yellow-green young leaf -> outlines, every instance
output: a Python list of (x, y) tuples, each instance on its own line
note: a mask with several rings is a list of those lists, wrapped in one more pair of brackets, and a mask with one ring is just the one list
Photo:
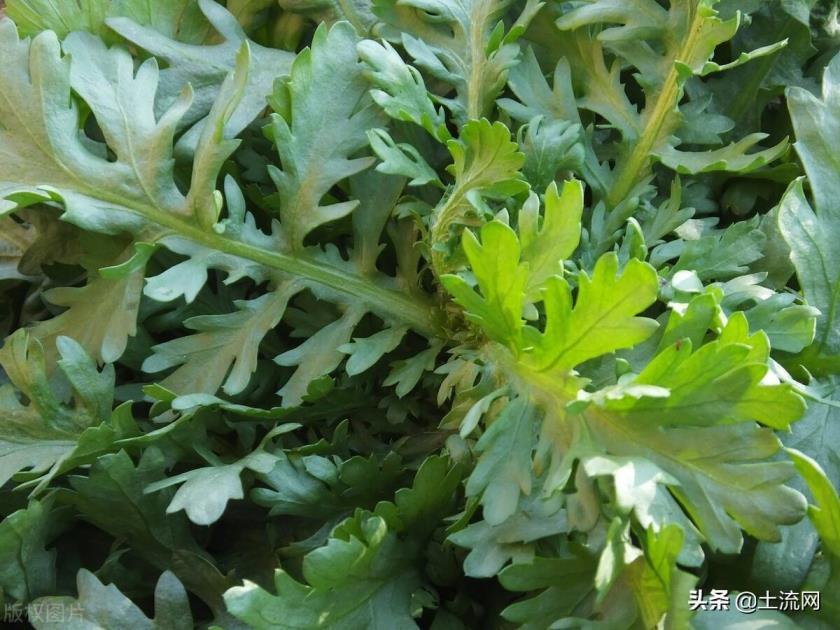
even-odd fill
[(453, 164), (446, 169), (455, 177), (457, 187), (465, 190), (491, 188), (522, 188), (514, 182), (519, 179), (519, 171), (523, 165), (525, 157), (519, 150), (518, 145), (511, 140), (509, 129), (501, 122), (492, 123), (483, 117), (481, 120), (471, 121), (464, 126), (459, 140), (448, 140), (447, 145), (453, 159)]
[(564, 183), (560, 193), (555, 182), (550, 184), (545, 195), (545, 211), (540, 223), (538, 201), (533, 194), (524, 205), (519, 215), (519, 236), (522, 248), (521, 260), (529, 265), (529, 276), (525, 291), (530, 299), (535, 299), (547, 280), (554, 275), (562, 275), (562, 263), (573, 254), (580, 240), (581, 218), (583, 207), (583, 188), (581, 182), (573, 180)]
[(635, 259), (631, 259), (620, 274), (617, 255), (610, 253), (601, 257), (596, 264), (591, 278), (584, 272), (580, 273), (578, 293), (573, 308), (570, 287), (563, 278), (553, 277), (547, 284), (544, 295), (546, 322), (544, 333), (536, 337), (533, 349), (528, 356), (528, 363), (536, 370), (568, 370), (589, 359), (637, 344), (649, 337), (659, 327), (655, 320), (636, 316), (656, 301), (658, 291), (657, 273), (650, 265)]
[(481, 242), (469, 231), (464, 231), (463, 246), (481, 292), (480, 296), (462, 277), (453, 275), (443, 276), (441, 280), (445, 287), (465, 309), (468, 317), (479, 324), (490, 338), (515, 348), (523, 325), (522, 314), (524, 303), (524, 291), (528, 276), (527, 266), (520, 262), (520, 245), (515, 233), (510, 227), (499, 221), (492, 221), (481, 229)]
[(810, 457), (795, 449), (787, 448), (786, 452), (808, 485), (815, 500), (815, 504), (808, 507), (808, 513), (818, 532), (825, 548), (832, 554), (837, 562), (840, 562), (840, 498), (836, 489), (828, 479), (819, 464)]
[(745, 315), (740, 312), (733, 315), (718, 340), (701, 346), (693, 352), (690, 338), (677, 339), (656, 356), (632, 382), (638, 385), (653, 385), (669, 389), (670, 395), (665, 398), (644, 397), (611, 399), (605, 402), (605, 408), (618, 411), (639, 425), (681, 425), (690, 419), (691, 425), (709, 425), (757, 421), (778, 429), (788, 429), (791, 423), (799, 419), (806, 408), (804, 402), (789, 384), (765, 384), (770, 350), (766, 335), (760, 333), (750, 336)]
[(438, 274), (449, 270), (446, 259), (454, 248), (454, 236), (458, 236), (456, 227), (462, 224), (469, 224), (477, 212), (476, 205), (482, 197), (495, 198), (504, 198), (527, 190), (528, 184), (521, 179), (520, 170), (524, 163), (524, 157), (516, 143), (512, 141), (509, 129), (501, 122), (490, 123), (487, 119), (469, 121), (463, 128), (459, 139), (448, 140), (447, 145), (454, 162), (447, 169), (455, 178), (455, 183), (450, 193), (442, 199), (433, 212), (431, 231), (433, 263)]

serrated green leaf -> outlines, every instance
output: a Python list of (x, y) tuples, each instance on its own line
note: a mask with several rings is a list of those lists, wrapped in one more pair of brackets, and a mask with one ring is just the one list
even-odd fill
[(662, 163), (680, 174), (695, 174), (722, 171), (737, 173), (748, 173), (765, 166), (769, 163), (783, 156), (789, 147), (786, 139), (770, 148), (750, 153), (747, 152), (768, 135), (759, 133), (750, 135), (723, 148), (706, 151), (699, 151), (695, 152), (678, 150), (669, 145), (652, 155)]
[(21, 603), (28, 603), (38, 597), (52, 592), (55, 587), (55, 550), (47, 551), (46, 546), (49, 539), (48, 519), (51, 505), (32, 500), (26, 508), (13, 512), (0, 522), (0, 585), (4, 594)]
[[(129, 627), (141, 630), (183, 630), (194, 626), (186, 589), (173, 573), (166, 571), (160, 576), (155, 589), (155, 618), (151, 619), (113, 584), (104, 585), (91, 571), (81, 568), (76, 579), (78, 597), (54, 596), (37, 599), (32, 605), (30, 620), (36, 630), (64, 628), (70, 627), (75, 628), (104, 628)], [(62, 615), (48, 614), (56, 609), (61, 610)]]
[(231, 314), (198, 316), (185, 321), (186, 327), (199, 332), (152, 347), (153, 354), (144, 361), (142, 370), (153, 373), (179, 366), (174, 372), (161, 381), (161, 385), (177, 393), (205, 393), (214, 394), (223, 385), (225, 394), (234, 395), (244, 390), (257, 366), (259, 346), (266, 334), (278, 324), (283, 315), (287, 302), (301, 288), (292, 281), (284, 284), (272, 292), (250, 301), (238, 301), (235, 305), (241, 310)]
[(378, 43), (370, 40), (362, 40), (357, 46), (359, 56), (368, 66), (365, 75), (375, 87), (371, 92), (372, 99), (393, 119), (416, 123), (440, 142), (446, 142), (451, 137), (446, 125), (442, 109), (436, 109), (427, 91), (421, 74), (413, 67), (405, 63), (393, 47), (387, 42)]
[(560, 193), (555, 183), (550, 184), (545, 195), (545, 209), (540, 222), (538, 202), (533, 196), (524, 204), (519, 216), (519, 236), (522, 246), (521, 258), (528, 266), (529, 275), (525, 291), (529, 298), (535, 299), (539, 291), (552, 275), (562, 275), (563, 271), (562, 262), (570, 257), (577, 247), (580, 239), (580, 224), (583, 207), (583, 188), (579, 181), (572, 180), (564, 183)]
[(655, 301), (658, 290), (657, 275), (649, 265), (634, 259), (629, 262), (619, 275), (617, 255), (609, 254), (598, 260), (591, 277), (582, 273), (578, 279), (578, 292), (573, 309), (569, 285), (563, 280), (556, 277), (548, 282), (544, 297), (546, 309), (546, 327), (527, 360), (537, 370), (568, 370), (587, 360), (618, 349), (632, 346), (649, 337), (659, 325), (653, 320), (635, 316)]
[[(276, 596), (249, 581), (226, 592), (225, 600), (231, 613), (255, 628), (281, 627), (414, 629), (418, 627), (411, 614), (412, 594), (424, 583), (416, 565), (416, 557), (426, 536), (447, 512), (459, 475), (442, 457), (425, 461), (417, 473), (412, 488), (398, 491), (394, 503), (379, 503), (374, 514), (360, 511), (337, 526), (325, 544), (306, 555), (303, 561), (303, 576), (308, 584), (301, 584), (280, 568), (275, 573)], [(398, 538), (396, 532), (401, 532), (404, 538)]]
[[(43, 347), (22, 330), (7, 339), (0, 353), (0, 364), (12, 383), (0, 386), (0, 480), (4, 485), (18, 470), (29, 469), (35, 473), (42, 473), (59, 464), (73, 452), (81, 435), (87, 429), (101, 424), (109, 419), (113, 400), (114, 370), (110, 365), (98, 373), (95, 362), (70, 338), (59, 338), (60, 367), (73, 389), (73, 404), (68, 406), (51, 386), (47, 376)], [(16, 388), (26, 398), (26, 405), (17, 398)]]
[[(357, 38), (350, 24), (340, 23), (330, 29), (320, 27), (313, 40), (312, 47), (298, 55), (292, 67), (290, 76), (277, 82), (271, 101), (276, 112), (270, 128), (280, 156), (282, 170), (272, 166), (269, 171), (278, 192), (276, 204), (289, 247), (302, 248), (304, 237), (317, 226), (345, 216), (359, 204), (355, 200), (323, 205), (322, 199), (336, 182), (371, 166), (373, 158), (351, 157), (368, 144), (367, 130), (378, 126), (382, 119), (371, 103), (364, 103), (368, 88), (356, 52)], [(346, 69), (338, 76), (332, 71), (336, 66)], [(322, 124), (324, 120), (332, 121), (328, 127)]]
[(595, 572), (595, 561), (583, 553), (567, 553), (557, 557), (535, 557), (531, 563), (517, 563), (506, 568), (499, 576), (500, 581), (507, 590), (515, 592), (542, 591), (536, 596), (516, 602), (506, 607), (502, 614), (508, 620), (530, 630), (549, 626), (558, 620), (572, 615), (581, 600), (590, 593)]
[(113, 363), (123, 355), (129, 339), (135, 335), (145, 269), (142, 267), (121, 278), (110, 279), (92, 274), (84, 288), (60, 287), (44, 292), (44, 298), (53, 304), (68, 309), (59, 315), (33, 327), (31, 334), (41, 342), (50, 357), (55, 356), (56, 339), (61, 336), (73, 337), (97, 360), (104, 363)]
[(748, 265), (761, 257), (766, 237), (758, 227), (757, 222), (748, 220), (737, 223), (723, 230), (714, 231), (695, 240), (687, 240), (680, 256), (672, 270), (672, 274), (686, 269), (694, 271), (701, 280), (725, 280), (745, 273), (748, 269)]
[(435, 172), (413, 146), (405, 143), (396, 143), (384, 129), (375, 129), (368, 132), (368, 138), (373, 151), (382, 162), (375, 169), (382, 173), (402, 176), (410, 179), (408, 186), (420, 186), (431, 183), (443, 187)]
[(182, 474), (149, 484), (143, 491), (149, 494), (171, 486), (181, 484), (166, 509), (167, 515), (184, 510), (191, 521), (198, 525), (209, 525), (221, 518), (229, 501), (244, 498), (244, 492), (240, 476), (246, 469), (261, 473), (268, 473), (274, 466), (276, 459), (272, 454), (259, 450), (231, 464), (214, 463), (211, 467), (196, 468)]
[(78, 0), (59, 4), (43, 0), (9, 0), (6, 9), (8, 14), (18, 26), (23, 35), (32, 36), (47, 29), (55, 32), (62, 38), (74, 31), (87, 31), (107, 39), (114, 36), (105, 26), (105, 20), (109, 17), (127, 17), (139, 24), (153, 28), (161, 33), (187, 43), (200, 44), (209, 37), (211, 26), (199, 9), (197, 0), (179, 0), (161, 5), (148, 3), (141, 0), (119, 0), (112, 2), (105, 0)]
[(531, 491), (532, 452), (536, 442), (536, 432), (539, 415), (527, 399), (519, 398), (507, 404), (475, 446), (480, 455), (476, 467), (466, 483), (467, 496), (480, 496), (485, 520), (491, 525), (499, 525), (515, 513), (521, 494), (528, 495)]
[(351, 307), (339, 318), (319, 330), (300, 345), (277, 356), (273, 359), (279, 365), (297, 368), (277, 394), (283, 398), (284, 406), (296, 406), (302, 401), (311, 383), (316, 379), (328, 374), (335, 369), (346, 355), (339, 349), (350, 340), (354, 329), (364, 314), (358, 307)]
[(519, 241), (514, 231), (506, 225), (497, 220), (485, 225), (481, 231), (481, 244), (471, 231), (464, 231), (463, 246), (482, 292), (481, 297), (459, 276), (444, 276), (441, 280), (445, 287), (466, 310), (468, 317), (479, 324), (490, 338), (500, 342), (517, 345), (520, 332), (523, 326), (522, 313), (524, 305), (524, 293), (529, 274), (527, 265), (520, 262), (521, 251)]
[(819, 464), (806, 455), (794, 449), (785, 449), (788, 455), (808, 485), (817, 504), (808, 506), (808, 514), (820, 535), (824, 547), (836, 560), (840, 560), (840, 498), (836, 489), (828, 479)]
[(395, 349), (407, 332), (405, 328), (388, 328), (366, 338), (355, 338), (353, 342), (339, 347), (339, 351), (349, 355), (346, 367), (347, 373), (352, 376), (363, 372), (371, 367), (385, 354)]
[[(486, 115), (498, 93), (503, 89), (508, 70), (516, 63), (520, 48), (514, 43), (542, 5), (538, 2), (528, 2), (522, 10), (514, 27), (503, 37), (494, 37), (494, 33), (505, 34), (504, 24), (499, 25), (502, 16), (509, 6), (509, 0), (494, 0), (490, 2), (473, 1), (457, 4), (439, 0), (420, 0), (408, 2), (396, 2), (392, 0), (376, 0), (372, 9), (382, 22), (381, 34), (388, 40), (401, 43), (417, 64), (437, 79), (455, 88), (457, 98), (437, 98), (448, 107), (460, 122), (479, 118)], [(489, 40), (494, 43), (487, 46), (475, 43)]]
[[(130, 12), (127, 17), (114, 17), (106, 20), (106, 24), (121, 36), (150, 53), (165, 63), (165, 69), (161, 71), (157, 114), (161, 108), (168, 108), (187, 85), (192, 86), (194, 98), (185, 113), (181, 125), (195, 123), (209, 114), (219, 95), (224, 78), (236, 68), (237, 57), (244, 44), (248, 46), (253, 61), (250, 65), (242, 99), (230, 114), (225, 126), (228, 137), (235, 136), (254, 120), (264, 108), (276, 76), (288, 74), (294, 55), (284, 51), (263, 47), (248, 39), (234, 16), (223, 7), (211, 0), (197, 0), (197, 4), (209, 23), (222, 37), (223, 42), (205, 46), (197, 46), (172, 39), (172, 35), (134, 21)], [(181, 142), (181, 146), (190, 153), (195, 148), (202, 130), (202, 124), (193, 128)]]
[(512, 561), (515, 565), (539, 560), (534, 556), (538, 541), (568, 532), (570, 527), (564, 506), (564, 496), (543, 497), (541, 492), (533, 492), (529, 495), (522, 495), (519, 500), (516, 513), (496, 525), (481, 519), (450, 535), (449, 539), (455, 544), (470, 550), (464, 561), (463, 568), (466, 575), (476, 578), (489, 578), (498, 574), (504, 575), (506, 565)]

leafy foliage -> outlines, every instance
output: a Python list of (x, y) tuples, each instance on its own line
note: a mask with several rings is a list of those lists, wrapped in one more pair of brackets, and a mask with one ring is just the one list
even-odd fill
[[(837, 314), (840, 165), (831, 144), (840, 131), (840, 43), (830, 2), (658, 0), (551, 2), (493, 0), (215, 1), (9, 0), (0, 27), (0, 531), (0, 594), (39, 627), (233, 628), (712, 627), (746, 622), (835, 628), (840, 580), (838, 408), (840, 333)], [(766, 612), (753, 618), (688, 607), (692, 589), (820, 590), (822, 610)]]

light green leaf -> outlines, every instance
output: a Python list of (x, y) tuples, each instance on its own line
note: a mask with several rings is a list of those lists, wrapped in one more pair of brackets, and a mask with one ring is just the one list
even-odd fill
[(772, 430), (747, 423), (706, 427), (690, 425), (690, 420), (664, 430), (660, 426), (636, 425), (631, 418), (624, 418), (619, 414), (587, 414), (587, 424), (595, 440), (611, 453), (648, 459), (680, 483), (669, 488), (688, 512), (710, 546), (725, 553), (738, 553), (743, 541), (740, 528), (761, 539), (780, 540), (780, 525), (790, 525), (801, 519), (805, 506), (802, 494), (782, 484), (793, 476), (793, 469), (784, 462), (766, 461), (779, 451), (780, 445)]
[(391, 118), (416, 124), (423, 128), (440, 142), (446, 142), (451, 136), (446, 126), (445, 118), (442, 108), (436, 109), (427, 91), (422, 76), (416, 68), (405, 63), (393, 47), (387, 42), (380, 43), (369, 40), (362, 40), (357, 46), (359, 57), (368, 67), (364, 74), (375, 87), (370, 93), (374, 100)]
[[(304, 237), (317, 226), (345, 216), (358, 206), (358, 201), (348, 201), (322, 205), (322, 199), (336, 183), (371, 166), (374, 158), (356, 156), (368, 143), (367, 130), (381, 125), (381, 115), (367, 96), (368, 86), (356, 53), (357, 36), (350, 25), (342, 22), (329, 29), (322, 25), (316, 32), (311, 47), (297, 55), (289, 77), (278, 80), (270, 101), (276, 113), (272, 118), (271, 132), (279, 153), (282, 169), (270, 166), (269, 171), (278, 193), (274, 198), (288, 244), (293, 249), (302, 249)], [(333, 71), (338, 66), (343, 69), (339, 75)]]
[[(116, 17), (107, 19), (106, 24), (121, 36), (147, 51), (166, 64), (161, 73), (160, 93), (156, 113), (170, 107), (187, 85), (192, 87), (194, 97), (179, 126), (184, 126), (203, 119), (210, 112), (220, 93), (224, 78), (236, 68), (238, 54), (247, 42), (252, 62), (249, 67), (242, 100), (231, 114), (225, 127), (227, 137), (236, 136), (266, 108), (266, 101), (276, 77), (288, 74), (294, 57), (291, 53), (261, 46), (248, 39), (234, 16), (223, 7), (211, 0), (196, 0), (199, 8), (223, 39), (221, 43), (205, 46), (197, 46), (173, 40), (171, 35), (141, 24), (129, 17)], [(180, 141), (190, 155), (198, 142), (202, 125), (197, 125)]]
[(519, 169), (523, 166), (525, 157), (519, 150), (518, 146), (510, 137), (510, 130), (500, 122), (490, 123), (486, 118), (476, 121), (471, 121), (463, 126), (460, 138), (447, 141), (447, 146), (454, 162), (447, 169), (456, 179), (457, 188), (462, 196), (469, 190), (511, 192), (520, 190), (525, 187), (519, 183)]
[[(196, 190), (186, 197), (174, 182), (172, 143), (179, 123), (193, 99), (189, 86), (158, 117), (154, 105), (160, 76), (154, 59), (147, 60), (135, 71), (132, 58), (124, 48), (109, 49), (88, 33), (74, 33), (66, 43), (76, 62), (61, 56), (55, 35), (46, 31), (32, 40), (19, 41), (13, 24), (7, 21), (0, 25), (0, 52), (17, 71), (2, 74), (0, 88), (7, 96), (0, 110), (3, 120), (12, 121), (0, 139), (0, 158), (13, 167), (4, 169), (0, 186), (0, 196), (7, 198), (0, 205), (0, 212), (13, 210), (20, 202), (27, 204), (38, 198), (64, 202), (65, 219), (87, 229), (111, 234), (142, 230), (150, 219), (164, 222), (178, 218), (206, 221), (208, 209), (193, 203), (207, 198), (207, 192)], [(80, 128), (79, 107), (71, 97), (71, 87), (89, 106), (115, 159), (105, 160), (106, 147), (86, 137)], [(236, 146), (229, 143), (218, 146), (204, 146), (193, 174), (199, 187), (213, 186), (215, 176), (208, 174), (205, 154), (210, 152), (215, 165)], [(218, 110), (223, 113), (236, 104), (240, 95), (235, 91), (224, 95), (232, 100)], [(235, 76), (227, 85), (236, 85)]]
[(275, 573), (276, 596), (250, 581), (226, 591), (225, 601), (230, 612), (256, 630), (284, 627), (327, 628), (370, 628), (374, 630), (413, 630), (418, 627), (409, 613), (411, 595), (421, 583), (418, 574), (406, 561), (405, 553), (381, 517), (361, 516), (346, 521), (335, 530), (327, 544), (306, 556), (303, 571), (309, 585), (301, 584), (280, 568)]
[(540, 115), (521, 127), (517, 133), (518, 141), (526, 158), (522, 173), (534, 189), (543, 190), (553, 182), (560, 171), (571, 171), (578, 172), (582, 169), (585, 152), (581, 139), (582, 132), (579, 125), (563, 120), (545, 120)]
[(113, 363), (123, 355), (130, 337), (135, 336), (145, 270), (144, 266), (118, 279), (105, 278), (98, 274), (91, 274), (85, 287), (57, 287), (42, 294), (46, 300), (57, 306), (66, 307), (65, 311), (57, 316), (39, 323), (31, 329), (31, 334), (41, 342), (49, 358), (55, 356), (56, 339), (61, 336), (73, 337), (89, 353), (100, 362)]
[(395, 142), (385, 129), (373, 129), (368, 132), (368, 137), (372, 150), (382, 162), (376, 166), (376, 170), (382, 173), (402, 176), (410, 179), (408, 186), (420, 186), (431, 183), (439, 187), (443, 186), (434, 170), (428, 164), (416, 148), (409, 144)]
[[(58, 338), (58, 350), (62, 359), (58, 364), (73, 390), (73, 406), (64, 404), (60, 395), (54, 391), (48, 380), (43, 346), (22, 330), (8, 338), (0, 353), (0, 364), (12, 383), (0, 386), (0, 485), (5, 484), (18, 470), (29, 469), (35, 473), (42, 473), (59, 464), (73, 452), (82, 433), (87, 429), (109, 420), (113, 400), (114, 370), (110, 365), (98, 372), (94, 361), (74, 342), (68, 338)], [(29, 401), (24, 405), (18, 398), (15, 388)]]
[[(36, 630), (51, 630), (55, 629), (86, 630), (117, 628), (130, 628), (140, 630), (185, 630), (194, 626), (186, 590), (176, 576), (169, 571), (163, 573), (157, 583), (154, 595), (156, 616), (151, 620), (113, 584), (105, 585), (90, 571), (82, 568), (77, 575), (78, 598), (63, 596), (44, 597), (33, 602), (30, 618)], [(54, 614), (47, 614), (56, 607), (63, 612), (58, 620)]]
[[(281, 568), (275, 572), (276, 596), (247, 580), (243, 586), (234, 587), (225, 593), (225, 601), (231, 613), (257, 630), (280, 627), (404, 629), (412, 630), (418, 627), (412, 616), (412, 596), (424, 583), (416, 564), (424, 550), (427, 538), (451, 508), (454, 492), (460, 480), (460, 470), (451, 467), (445, 458), (431, 457), (422, 464), (415, 477), (412, 487), (397, 491), (394, 502), (379, 502), (373, 514), (359, 510), (335, 528), (326, 542), (306, 555), (303, 560), (303, 573), (306, 583), (299, 583)], [(368, 479), (358, 481), (364, 486)]]
[(143, 26), (148, 26), (165, 35), (190, 44), (199, 44), (207, 40), (213, 30), (200, 10), (196, 0), (176, 0), (162, 4), (146, 2), (142, 0), (74, 0), (58, 3), (47, 0), (9, 0), (6, 4), (6, 12), (15, 22), (23, 35), (32, 36), (46, 30), (54, 31), (61, 39), (74, 31), (85, 31), (113, 40), (113, 34), (105, 25), (106, 17), (126, 17)]
[[(784, 446), (804, 453), (817, 462), (831, 482), (836, 485), (840, 484), (840, 424), (838, 420), (837, 401), (838, 393), (835, 378), (824, 381), (813, 380), (808, 387), (814, 398), (809, 398), (807, 409), (802, 419), (791, 426), (791, 432), (780, 436)], [(770, 587), (782, 589), (796, 589), (803, 585), (815, 559), (819, 544), (819, 535), (810, 519), (804, 519), (794, 526), (784, 529), (781, 543), (761, 543), (757, 546), (751, 570), (751, 577)], [(806, 482), (801, 476), (790, 481), (791, 486), (803, 493), (808, 491)]]
[(406, 396), (418, 385), (424, 373), (434, 370), (437, 358), (443, 347), (440, 342), (433, 342), (430, 347), (422, 351), (411, 358), (394, 362), (391, 366), (391, 370), (383, 382), (384, 386), (395, 386), (395, 392), (399, 398)]
[(540, 560), (534, 557), (537, 541), (568, 532), (570, 527), (564, 506), (564, 496), (559, 493), (547, 498), (540, 491), (521, 496), (515, 514), (497, 524), (491, 524), (486, 520), (480, 520), (450, 535), (449, 539), (456, 545), (470, 550), (462, 566), (466, 575), (476, 578), (490, 578), (504, 572), (503, 568), (512, 560), (515, 565)]
[(665, 165), (681, 174), (694, 174), (722, 171), (734, 173), (750, 173), (782, 157), (787, 151), (789, 145), (786, 138), (772, 147), (751, 153), (747, 152), (768, 135), (763, 133), (756, 133), (747, 136), (742, 139), (723, 148), (705, 151), (681, 151), (669, 145), (652, 154)]
[(705, 555), (701, 547), (702, 537), (667, 489), (667, 485), (677, 485), (677, 481), (648, 460), (605, 456), (598, 455), (582, 459), (581, 463), (586, 473), (592, 477), (607, 475), (611, 477), (616, 506), (621, 514), (627, 515), (631, 513), (643, 528), (654, 532), (663, 531), (669, 527), (675, 527), (682, 531), (681, 544), (676, 550), (679, 556), (680, 563), (686, 566), (701, 566)]
[[(379, 502), (373, 514), (360, 510), (334, 528), (324, 546), (319, 546), (304, 557), (302, 570), (306, 583), (300, 583), (280, 568), (275, 573), (276, 595), (271, 594), (252, 582), (227, 590), (225, 601), (231, 613), (257, 630), (279, 627), (404, 629), (412, 630), (418, 627), (412, 616), (412, 595), (425, 583), (417, 565), (425, 550), (428, 537), (452, 508), (453, 494), (460, 482), (460, 470), (441, 457), (431, 457), (422, 463), (411, 487), (398, 490), (393, 502)], [(371, 469), (367, 466), (357, 474), (356, 481), (361, 489), (369, 485)], [(327, 477), (333, 476), (334, 470), (326, 468)], [(313, 460), (309, 469), (314, 472), (317, 467)]]
[(6, 13), (16, 24), (21, 34), (25, 36), (33, 36), (45, 30), (53, 31), (60, 37), (64, 37), (73, 31), (86, 31), (103, 35), (105, 19), (109, 13), (111, 2), (107, 0), (72, 0), (67, 2), (57, 3), (46, 0), (7, 0), (6, 5)]
[(209, 467), (195, 468), (179, 475), (152, 483), (145, 487), (144, 492), (149, 494), (174, 485), (181, 484), (166, 509), (167, 515), (184, 510), (191, 521), (198, 525), (209, 525), (217, 521), (223, 514), (229, 500), (244, 499), (244, 492), (240, 476), (243, 471), (248, 469), (258, 473), (269, 473), (277, 461), (276, 457), (262, 450), (258, 450), (230, 465), (213, 461)]
[(791, 255), (806, 302), (820, 310), (816, 320), (816, 337), (813, 345), (806, 351), (810, 369), (823, 370), (832, 363), (840, 352), (840, 325), (838, 325), (836, 312), (837, 288), (840, 284), (840, 261), (836, 258), (835, 235), (840, 234), (840, 223), (833, 212), (833, 205), (818, 214), (813, 211), (805, 198), (801, 179), (791, 185), (782, 201), (779, 214), (779, 225), (785, 240), (791, 248)]
[(748, 265), (761, 258), (766, 237), (758, 227), (758, 221), (746, 220), (734, 224), (723, 230), (717, 230), (695, 239), (685, 241), (684, 247), (676, 263), (671, 270), (672, 275), (684, 270), (694, 271), (701, 280), (727, 280), (735, 276), (742, 275), (748, 271)]
[(480, 455), (477, 464), (466, 485), (467, 496), (480, 496), (485, 520), (491, 526), (501, 524), (516, 512), (520, 495), (530, 495), (532, 480), (532, 452), (535, 446), (539, 415), (532, 404), (525, 398), (517, 398), (506, 405), (475, 446)]
[(530, 562), (513, 564), (502, 571), (499, 576), (500, 583), (510, 592), (540, 592), (535, 595), (521, 600), (507, 606), (502, 613), (504, 618), (528, 630), (539, 630), (550, 626), (558, 620), (571, 616), (579, 604), (592, 590), (596, 566), (595, 560), (582, 551), (568, 552), (552, 557), (536, 557)]
[(174, 372), (161, 381), (161, 385), (177, 393), (206, 393), (213, 394), (223, 385), (224, 392), (229, 395), (238, 394), (246, 388), (257, 365), (259, 346), (265, 335), (277, 325), (282, 317), (289, 299), (301, 289), (294, 281), (289, 281), (273, 291), (253, 300), (234, 302), (240, 310), (231, 314), (198, 316), (186, 320), (185, 325), (198, 333), (178, 338), (152, 347), (153, 354), (144, 361), (142, 370), (152, 373), (159, 372), (175, 366), (180, 366)]
[(773, 349), (794, 353), (800, 352), (807, 347), (814, 341), (816, 332), (816, 321), (820, 314), (819, 310), (813, 307), (802, 304), (795, 304), (796, 296), (791, 294), (783, 293), (777, 293), (746, 311), (745, 314), (750, 324), (751, 330), (763, 330), (767, 335)]
[(805, 409), (804, 402), (789, 385), (769, 384), (764, 381), (768, 371), (769, 347), (767, 338), (761, 331), (750, 337), (745, 316), (741, 313), (734, 313), (719, 340), (703, 345), (693, 353), (690, 340), (677, 340), (659, 353), (632, 382), (638, 385), (653, 385), (667, 389), (671, 392), (667, 398), (635, 397), (605, 401), (605, 407), (614, 410), (619, 410), (641, 426), (649, 424), (681, 425), (689, 418), (692, 425), (700, 426), (757, 421), (778, 429), (788, 429), (790, 424), (800, 418)]
[(383, 23), (380, 32), (383, 37), (393, 42), (400, 42), (418, 66), (427, 71), (435, 78), (453, 87), (458, 95), (454, 98), (437, 99), (451, 110), (460, 123), (487, 115), (496, 97), (504, 87), (508, 70), (517, 62), (519, 47), (514, 43), (543, 4), (529, 1), (519, 14), (516, 23), (506, 32), (501, 18), (510, 5), (510, 0), (471, 0), (461, 3), (454, 3), (443, 0), (411, 0), (403, 3), (392, 0), (375, 0), (373, 10)]
[(364, 372), (375, 364), (382, 356), (396, 348), (407, 332), (406, 328), (387, 328), (367, 338), (355, 338), (353, 342), (340, 346), (337, 350), (349, 355), (346, 366), (347, 373), (352, 376)]
[(473, 223), (482, 196), (504, 198), (527, 190), (527, 185), (521, 178), (519, 170), (524, 163), (524, 155), (520, 152), (517, 144), (510, 139), (510, 130), (500, 122), (491, 123), (485, 119), (468, 122), (462, 129), (460, 140), (448, 140), (447, 145), (454, 162), (447, 169), (456, 179), (455, 185), (434, 210), (431, 222), (431, 241), (433, 265), (439, 276), (451, 270), (452, 262), (453, 236), (458, 236), (458, 228), (463, 225)]
[(805, 167), (817, 212), (823, 221), (831, 223), (840, 215), (840, 159), (830, 140), (840, 135), (840, 116), (837, 111), (840, 104), (840, 58), (835, 56), (825, 69), (823, 75), (821, 99), (801, 87), (792, 87), (786, 92), (787, 101), (796, 137), (795, 148)]
[[(560, 58), (554, 70), (553, 83), (550, 87), (532, 48), (527, 48), (520, 63), (511, 69), (508, 84), (520, 102), (506, 98), (498, 99), (499, 106), (514, 119), (523, 123), (529, 123), (539, 118), (542, 125), (549, 125), (554, 131), (566, 126), (569, 130), (564, 135), (571, 132), (570, 124), (583, 126), (572, 86), (571, 69), (567, 58)], [(580, 168), (580, 172), (586, 182), (596, 195), (601, 196), (605, 193), (608, 175), (607, 169), (600, 163), (592, 145), (591, 138), (587, 133), (581, 133), (579, 139), (584, 149), (583, 163)], [(568, 158), (577, 157), (577, 150), (573, 145), (569, 150)], [(536, 189), (543, 188), (532, 182)]]
[(365, 313), (357, 307), (349, 307), (341, 317), (317, 331), (298, 346), (275, 357), (274, 362), (280, 365), (291, 367), (296, 366), (296, 370), (277, 393), (282, 397), (284, 406), (290, 407), (300, 405), (311, 383), (316, 379), (328, 374), (335, 369), (346, 355), (339, 348), (350, 341), (353, 330)]

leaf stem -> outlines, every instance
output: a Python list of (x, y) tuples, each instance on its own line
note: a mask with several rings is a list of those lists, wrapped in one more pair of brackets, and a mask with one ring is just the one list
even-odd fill
[(442, 314), (431, 302), (414, 294), (380, 286), (371, 278), (353, 274), (328, 264), (303, 256), (294, 256), (264, 249), (211, 232), (190, 223), (189, 219), (155, 207), (139, 203), (129, 203), (123, 198), (109, 199), (100, 192), (99, 197), (126, 207), (178, 235), (215, 250), (256, 262), (270, 268), (312, 281), (364, 304), (372, 311), (408, 324), (416, 331), (431, 337), (442, 337)]
[(669, 125), (673, 125), (676, 119), (671, 116), (677, 108), (681, 88), (676, 61), (691, 59), (704, 18), (701, 12), (692, 7), (693, 15), (687, 37), (677, 53), (670, 61), (670, 69), (651, 111), (646, 118), (642, 132), (631, 153), (618, 169), (614, 182), (606, 198), (607, 208), (614, 208), (624, 201), (641, 179), (648, 175), (651, 167), (650, 154), (666, 133), (670, 132)]

